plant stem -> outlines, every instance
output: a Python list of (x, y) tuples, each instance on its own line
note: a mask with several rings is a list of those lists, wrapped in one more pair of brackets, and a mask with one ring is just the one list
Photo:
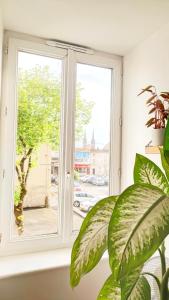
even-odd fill
[(158, 277), (153, 274), (149, 272), (143, 272), (142, 275), (146, 275), (150, 276), (154, 279), (155, 279), (156, 282), (159, 290), (159, 294), (161, 290), (161, 283)]
[(161, 263), (162, 277), (163, 277), (166, 272), (166, 266), (165, 251), (165, 243), (163, 240), (163, 244), (162, 242), (161, 248), (158, 249), (160, 256)]
[(160, 300), (169, 300), (168, 284), (169, 272), (169, 267), (163, 277), (161, 285), (161, 287)]

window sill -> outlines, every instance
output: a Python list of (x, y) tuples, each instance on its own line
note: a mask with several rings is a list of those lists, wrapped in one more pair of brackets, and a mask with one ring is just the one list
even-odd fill
[[(68, 267), (70, 266), (71, 254), (71, 250), (70, 248), (67, 248), (63, 249), (58, 249), (53, 251), (49, 251), (25, 254), (5, 257), (1, 257), (0, 260), (0, 279), (6, 278), (18, 275), (47, 270), (59, 268)], [(106, 259), (108, 256), (107, 252), (103, 255), (102, 259)]]
[(52, 251), (39, 252), (19, 255), (5, 257), (1, 257), (0, 260), (0, 278), (4, 278), (13, 276), (21, 274), (51, 269), (69, 266), (70, 264), (71, 253), (71, 249), (70, 248), (67, 248), (63, 249), (59, 249)]

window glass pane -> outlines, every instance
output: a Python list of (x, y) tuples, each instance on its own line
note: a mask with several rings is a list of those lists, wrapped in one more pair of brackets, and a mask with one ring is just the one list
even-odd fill
[(74, 165), (74, 184), (73, 207), (73, 230), (78, 230), (83, 220), (87, 213), (97, 202), (99, 200), (109, 195), (109, 160), (110, 138), (110, 124), (111, 78), (111, 69), (102, 68), (83, 64), (77, 64), (77, 75), (76, 98), (75, 132), (75, 142)]
[(16, 145), (16, 163), (15, 167), (16, 171), (14, 193), (14, 205), (13, 232), (14, 236), (20, 234), (23, 236), (29, 236), (56, 233), (58, 232), (59, 216), (59, 205), (58, 201), (59, 189), (59, 166), (60, 126), (61, 86), (62, 61), (58, 59), (22, 52), (18, 52), (18, 76), (17, 87), (18, 107), (17, 122)]

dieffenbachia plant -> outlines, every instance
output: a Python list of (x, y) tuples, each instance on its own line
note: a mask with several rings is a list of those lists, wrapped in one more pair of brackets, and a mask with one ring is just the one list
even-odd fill
[[(136, 155), (134, 170), (134, 184), (130, 186), (118, 196), (111, 196), (100, 201), (91, 209), (84, 220), (79, 233), (72, 250), (70, 277), (71, 286), (74, 287), (79, 283), (83, 275), (91, 271), (97, 264), (100, 260), (104, 252), (108, 249), (110, 267), (111, 269), (111, 275), (104, 284), (98, 296), (97, 300), (151, 300), (151, 290), (147, 277), (152, 276), (156, 282), (159, 290), (161, 300), (169, 300), (168, 285), (169, 271), (166, 267), (164, 239), (169, 233), (169, 167), (166, 152), (166, 146), (161, 150), (161, 155), (162, 163), (165, 173), (153, 162), (147, 158), (139, 154)], [(155, 274), (145, 273), (142, 270), (145, 263), (158, 249), (161, 260), (161, 276), (159, 279)]]

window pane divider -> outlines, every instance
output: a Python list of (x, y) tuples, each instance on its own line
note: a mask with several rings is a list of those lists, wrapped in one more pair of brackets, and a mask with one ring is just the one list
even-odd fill
[(72, 222), (73, 224), (72, 217), (73, 213), (72, 212), (72, 208), (73, 186), (73, 165), (74, 161), (73, 157), (74, 143), (74, 135), (75, 101), (75, 94), (76, 74), (75, 55), (74, 51), (68, 49), (67, 64), (67, 76), (66, 99), (66, 113), (65, 111), (66, 116), (65, 120), (66, 132), (65, 156), (66, 161), (65, 178), (65, 182), (64, 205), (64, 239), (69, 241), (72, 231)]

